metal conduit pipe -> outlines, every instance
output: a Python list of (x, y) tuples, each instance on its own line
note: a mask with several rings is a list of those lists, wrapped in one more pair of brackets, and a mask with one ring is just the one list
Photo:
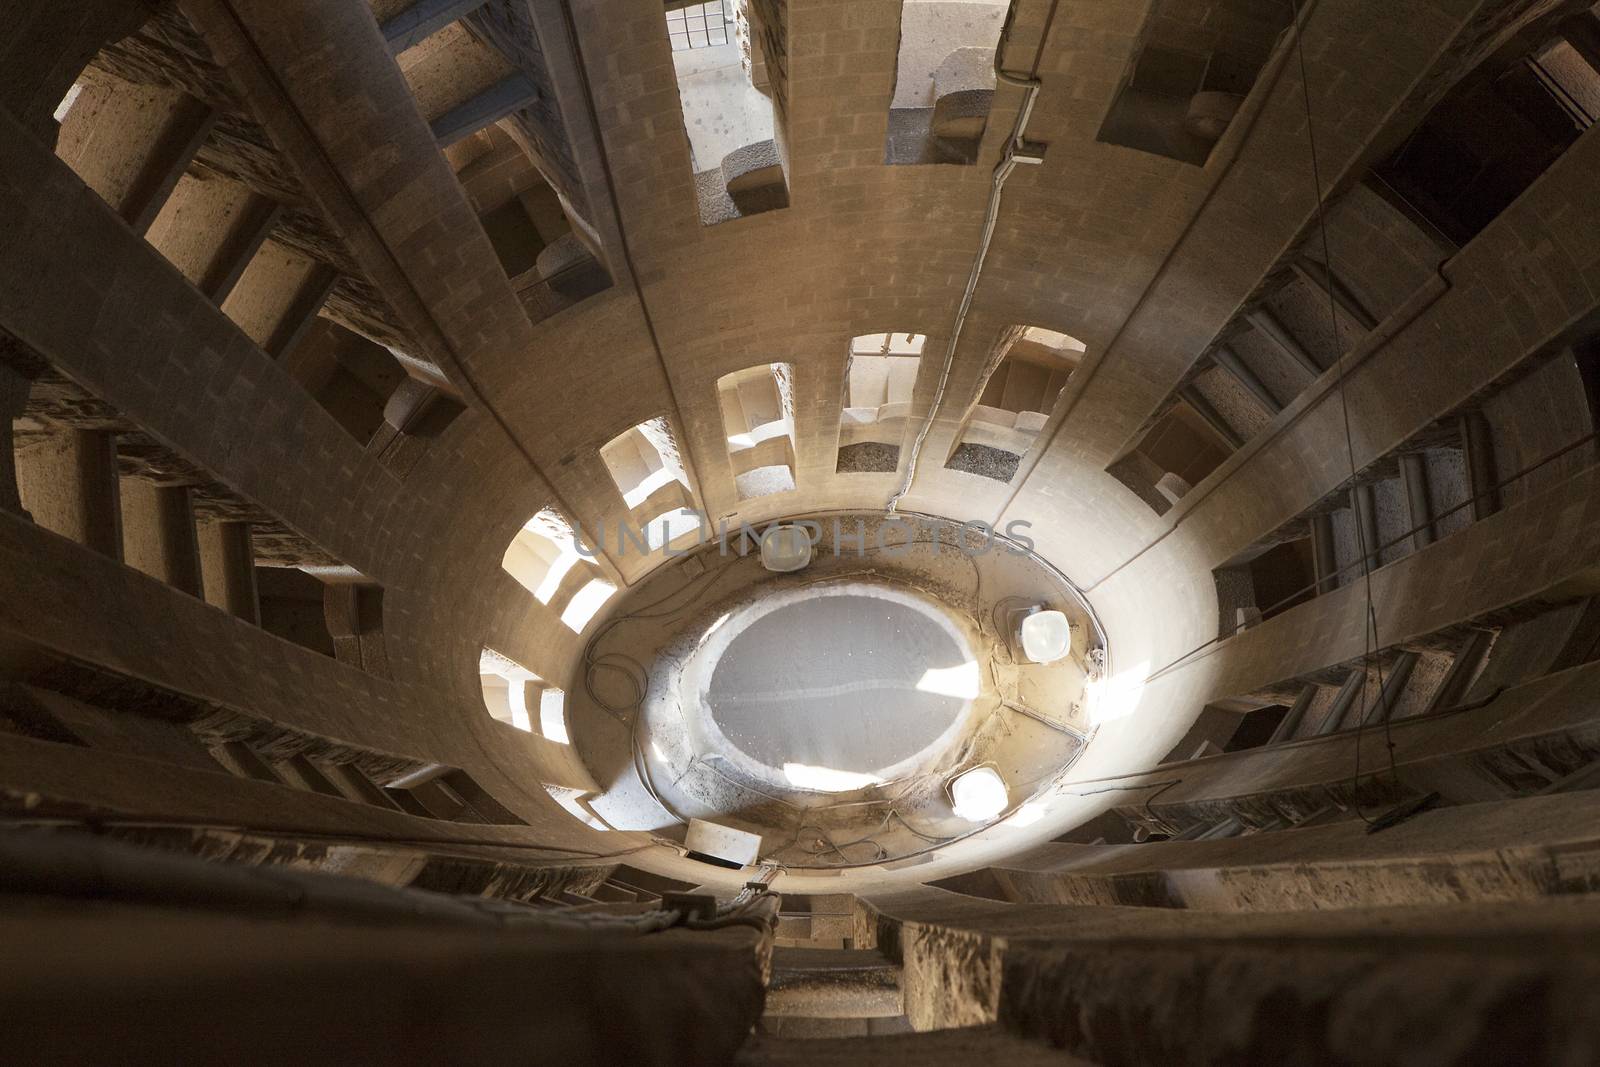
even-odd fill
[[(1026, 142), (1024, 136), (1041, 84), (1039, 79), (1006, 71), (1003, 66), (1003, 58), (1016, 8), (1016, 0), (1011, 0), (994, 53), (994, 71), (997, 81), (1024, 88), (1025, 95), (1002, 159), (995, 169), (978, 249), (953, 323), (933, 400), (910, 449), (905, 473), (899, 487), (886, 504), (885, 515), (894, 515), (902, 498), (910, 491), (922, 449), (931, 431), (944, 398), (960, 338), (977, 289), (996, 226), (1005, 182), (1017, 165), (1043, 163), (1043, 146)], [(1041, 31), (1041, 42), (1049, 30), (1055, 13), (1053, 7)]]

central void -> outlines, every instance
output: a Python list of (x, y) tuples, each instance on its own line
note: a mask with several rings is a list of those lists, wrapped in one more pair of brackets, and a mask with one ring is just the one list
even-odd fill
[(915, 755), (939, 739), (969, 707), (978, 687), (979, 669), (958, 630), (934, 608), (891, 593), (822, 588), (758, 616), (732, 637), (716, 661), (705, 697), (713, 720), (728, 740), (752, 758), (777, 769), (792, 764), (856, 773), (873, 773)]

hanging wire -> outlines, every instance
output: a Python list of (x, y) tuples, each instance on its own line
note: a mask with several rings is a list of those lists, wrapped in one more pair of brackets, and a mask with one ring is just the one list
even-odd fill
[[(1380, 642), (1372, 585), (1372, 573), (1376, 549), (1369, 553), (1366, 530), (1360, 514), (1355, 456), (1347, 392), (1346, 352), (1338, 336), (1337, 298), (1334, 288), (1334, 270), (1316, 136), (1316, 128), (1304, 45), (1305, 29), (1300, 0), (1291, 0), (1295, 26), (1295, 44), (1307, 129), (1307, 141), (1320, 241), (1323, 252), (1331, 337), (1338, 355), (1335, 363), (1342, 422), (1349, 471), (1358, 550), (1361, 559), (1365, 605), (1361, 692), (1361, 708), (1355, 745), (1352, 802), (1357, 815), (1370, 826), (1374, 821), (1366, 816), (1360, 803), (1361, 753), (1366, 722), (1381, 701), (1385, 682), (1379, 654)], [(1399, 783), (1390, 716), (1385, 715), (1382, 720), (1391, 776)], [(1368, 688), (1373, 670), (1377, 675), (1378, 701), (1368, 702)]]

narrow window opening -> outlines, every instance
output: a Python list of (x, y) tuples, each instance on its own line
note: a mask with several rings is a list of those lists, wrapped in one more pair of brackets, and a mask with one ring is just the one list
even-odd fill
[(655, 551), (684, 540), (691, 536), (700, 536), (702, 525), (700, 513), (688, 508), (679, 508), (656, 517), (646, 524), (646, 539), (649, 550)]
[(503, 556), (502, 567), (542, 603), (549, 606), (567, 577), (582, 559), (570, 526), (560, 514), (551, 509), (544, 509), (533, 516), (515, 536)]
[(895, 86), (890, 107), (885, 162), (890, 165), (939, 164), (970, 164), (976, 161), (995, 91), (994, 58), (1008, 6), (1006, 0), (903, 0)]
[(1219, 605), (1219, 635), (1226, 637), (1273, 617), (1318, 595), (1314, 539), (1305, 535), (1294, 540), (1279, 542), (1242, 561), (1214, 571)]
[(1573, 354), (1583, 388), (1591, 422), (1591, 429), (1600, 430), (1600, 334), (1586, 339), (1575, 346)]
[(326, 622), (324, 583), (314, 576), (294, 567), (268, 566), (257, 565), (256, 582), (258, 592), (261, 628), (276, 636), (331, 658), (335, 656), (334, 644)]
[(601, 831), (608, 831), (612, 829), (591, 812), (585, 802), (587, 794), (580, 790), (545, 783), (544, 789), (560, 806), (576, 819), (593, 829)]
[(364, 444), (372, 440), (384, 423), (387, 403), (408, 376), (398, 361), (385, 347), (319, 316), (310, 323), (302, 338), (280, 357), (285, 369), (352, 438)]
[(894, 472), (898, 467), (901, 447), (910, 421), (912, 399), (926, 338), (924, 334), (888, 333), (862, 335), (852, 339), (846, 363), (844, 404), (841, 412), (839, 445), (836, 469), (838, 473)]
[(1288, 0), (1230, 0), (1200, 5), (1163, 0), (1155, 9), (1145, 27), (1142, 44), (1129, 65), (1123, 83), (1098, 133), (1099, 141), (1203, 166), (1239, 111), (1280, 38), (1291, 23), (1293, 10)]
[[(665, 25), (672, 52), (685, 128), (687, 132), (702, 224), (710, 225), (788, 206), (787, 159), (778, 117), (782, 106), (775, 96), (783, 89), (762, 76), (767, 66), (753, 64), (752, 44), (764, 47), (759, 30), (750, 23), (759, 21), (760, 13), (735, 0), (712, 0), (667, 12)], [(775, 14), (783, 11), (781, 5), (767, 5)]]
[(533, 728), (528, 709), (527, 695), (530, 682), (537, 686), (539, 679), (535, 674), (504, 655), (485, 647), (480, 654), (479, 675), (484, 704), (491, 717), (523, 731), (532, 732)]
[(598, 235), (559, 186), (574, 181), (559, 169), (549, 171), (535, 164), (534, 142), (515, 115), (500, 125), (490, 125), (448, 147), (445, 153), (467, 195), (478, 210), (480, 222), (506, 274), (532, 322), (538, 323), (611, 286), (612, 279), (600, 256)]
[(1086, 346), (1070, 336), (1037, 327), (1013, 327), (1003, 332), (991, 358), (977, 401), (968, 409), (946, 467), (1004, 482), (1011, 481), (1049, 419), (1068, 380), (1082, 358)]
[(485, 647), (480, 654), (479, 674), (485, 708), (493, 718), (526, 732), (535, 732), (549, 740), (563, 744), (570, 744), (565, 717), (565, 694), (560, 688), (550, 685), (535, 673), (502, 653)]
[(677, 507), (689, 507), (692, 503), (687, 475), (682, 464), (676, 441), (665, 417), (657, 417), (633, 427), (614, 438), (601, 448), (601, 456), (629, 511), (642, 511), (653, 517)]
[(588, 582), (570, 601), (561, 616), (562, 623), (575, 633), (581, 633), (616, 591), (615, 587), (602, 579), (595, 579)]
[(1231, 454), (1233, 448), (1186, 402), (1177, 401), (1156, 423), (1134, 450), (1110, 466), (1107, 470), (1160, 514), (1164, 514)]
[(1491, 223), (1535, 181), (1592, 125), (1600, 105), (1600, 74), (1565, 38), (1555, 37), (1510, 63), (1485, 64), (1451, 90), (1396, 152), (1372, 170), (1372, 188), (1438, 238), (1446, 248), (1464, 246)]
[(480, 216), (480, 221), (508, 278), (515, 279), (536, 266), (538, 257), (548, 243), (536, 225), (522, 199), (513, 198)]
[(63, 122), (71, 111), (83, 91), (83, 83), (79, 80), (71, 86), (54, 111), (53, 118), (58, 123)]
[(788, 364), (770, 364), (734, 372), (719, 378), (717, 385), (727, 447), (740, 501), (794, 489), (796, 464), (792, 369)]

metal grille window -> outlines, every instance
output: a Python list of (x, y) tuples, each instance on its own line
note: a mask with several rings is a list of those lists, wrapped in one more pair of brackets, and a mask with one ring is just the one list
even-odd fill
[(665, 14), (672, 50), (677, 51), (726, 45), (732, 40), (732, 28), (734, 16), (732, 0), (712, 0), (706, 3), (692, 4)]

